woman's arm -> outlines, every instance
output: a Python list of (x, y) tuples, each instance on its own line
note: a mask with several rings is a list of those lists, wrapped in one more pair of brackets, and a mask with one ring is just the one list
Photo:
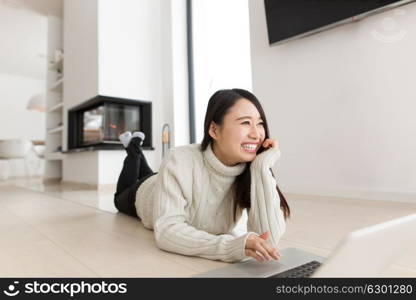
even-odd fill
[(154, 208), (154, 231), (157, 246), (161, 249), (168, 251), (191, 256), (198, 256), (210, 259), (231, 262), (238, 261), (247, 258), (245, 254), (245, 244), (249, 233), (238, 237), (230, 234), (214, 235), (198, 229), (188, 224), (185, 208), (188, 204), (188, 202), (183, 195), (181, 184), (192, 184), (192, 173), (188, 170), (184, 170), (184, 166), (189, 162), (190, 157), (179, 157), (173, 153), (169, 153), (171, 154), (161, 167), (158, 176), (157, 187)]
[(251, 176), (251, 207), (249, 210), (247, 227), (249, 231), (253, 231), (262, 234), (268, 231), (271, 233), (270, 237), (268, 241), (276, 248), (281, 237), (285, 231), (286, 226), (283, 212), (280, 207), (280, 199), (276, 187), (276, 181), (272, 174), (271, 169), (281, 154), (279, 148), (276, 146), (266, 150), (257, 156), (250, 166)]

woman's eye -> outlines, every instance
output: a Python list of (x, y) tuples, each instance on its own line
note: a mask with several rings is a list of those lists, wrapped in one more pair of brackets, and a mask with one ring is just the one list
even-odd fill
[(249, 121), (245, 121), (240, 124), (248, 124), (249, 126), (250, 122)]
[(261, 122), (259, 123), (258, 124), (258, 125), (263, 126), (265, 125), (263, 124), (265, 123)]

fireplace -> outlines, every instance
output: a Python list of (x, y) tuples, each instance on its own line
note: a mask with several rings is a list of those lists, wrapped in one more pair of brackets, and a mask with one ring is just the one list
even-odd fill
[(99, 95), (68, 111), (68, 151), (75, 150), (101, 150), (122, 149), (122, 145), (117, 137), (124, 131), (142, 131), (147, 135), (142, 147), (145, 149), (153, 149), (152, 144), (152, 132), (151, 128), (152, 120), (152, 103), (147, 101), (111, 97)]

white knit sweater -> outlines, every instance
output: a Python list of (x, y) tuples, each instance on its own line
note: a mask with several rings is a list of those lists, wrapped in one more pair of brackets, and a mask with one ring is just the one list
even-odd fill
[(245, 163), (230, 167), (223, 164), (215, 155), (209, 145), (206, 151), (202, 152), (199, 143), (172, 149), (162, 163), (158, 174), (147, 179), (139, 188), (136, 195), (136, 206), (137, 212), (145, 227), (154, 230), (156, 243), (160, 249), (182, 254), (229, 262), (239, 261), (246, 258), (245, 251), (245, 243), (249, 233), (262, 234), (270, 229), (271, 233), (269, 240), (275, 247), (285, 230), (285, 221), (280, 206), (280, 200), (276, 187), (276, 182), (271, 173), (270, 169), (280, 156), (280, 151), (276, 148), (269, 149), (257, 156), (251, 165), (251, 208), (248, 213), (247, 232), (240, 235), (233, 230), (243, 211), (238, 209), (237, 220), (233, 220), (233, 208), (232, 185), (236, 177), (244, 171)]

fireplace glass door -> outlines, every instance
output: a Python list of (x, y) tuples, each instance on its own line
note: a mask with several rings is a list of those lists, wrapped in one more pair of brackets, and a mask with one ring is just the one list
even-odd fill
[(82, 144), (85, 145), (90, 145), (102, 143), (119, 143), (118, 136), (125, 131), (132, 131), (130, 132), (141, 130), (140, 125), (140, 107), (122, 104), (105, 103), (90, 109), (83, 112), (83, 121)]

